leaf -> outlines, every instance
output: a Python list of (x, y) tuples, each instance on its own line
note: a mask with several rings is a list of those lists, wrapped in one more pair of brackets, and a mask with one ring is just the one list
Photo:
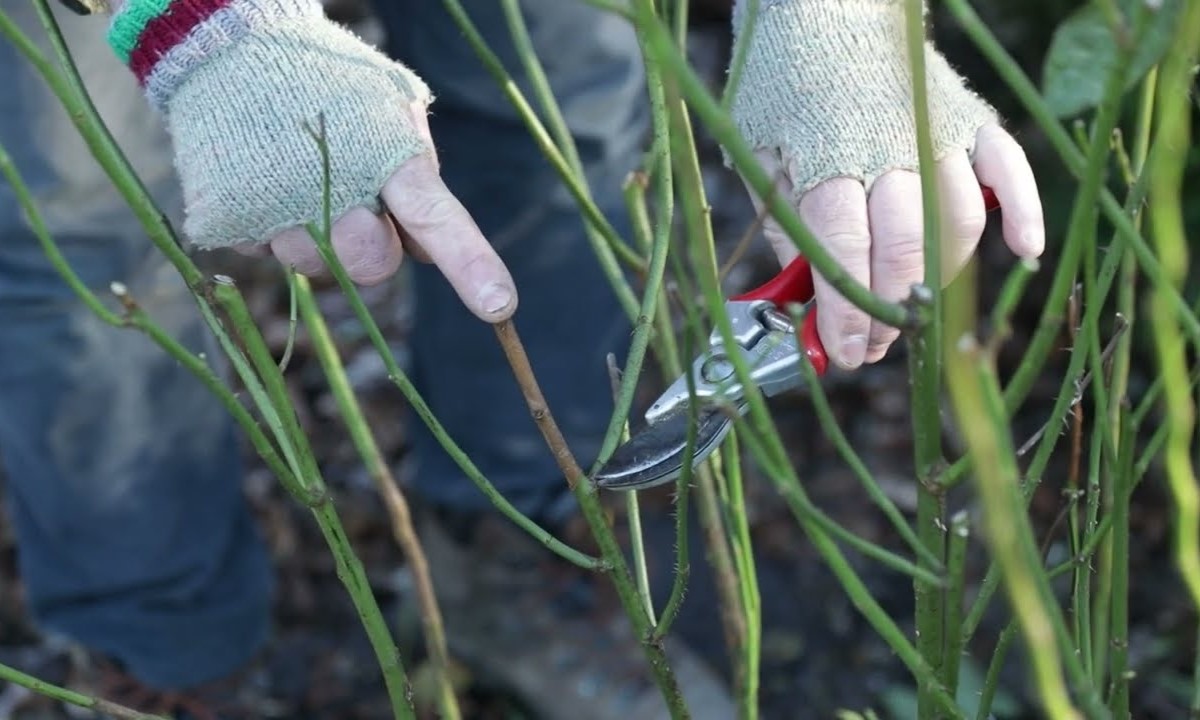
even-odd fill
[[(980, 700), (985, 681), (985, 671), (969, 656), (964, 656), (960, 662), (959, 685), (955, 701), (968, 717), (974, 717), (977, 713)], [(917, 695), (911, 687), (898, 685), (891, 685), (882, 694), (880, 700), (890, 720), (917, 720)], [(1017, 716), (1022, 709), (1018, 700), (1003, 688), (998, 688), (994, 696), (989, 718), (1011, 718)]]
[(836, 714), (836, 720), (880, 720), (874, 711), (868, 708), (865, 712), (865, 714), (849, 710), (839, 710)]
[[(1043, 65), (1043, 94), (1051, 110), (1060, 118), (1074, 116), (1094, 107), (1102, 100), (1108, 76), (1116, 60), (1117, 46), (1110, 26), (1098, 4), (1090, 3), (1072, 13), (1056, 30)], [(1131, 62), (1126, 69), (1125, 90), (1132, 88), (1162, 57), (1168, 45), (1181, 4), (1180, 0), (1165, 0), (1161, 8), (1153, 12), (1143, 38), (1139, 41)], [(1146, 0), (1121, 0), (1120, 4), (1131, 24), (1135, 8)]]

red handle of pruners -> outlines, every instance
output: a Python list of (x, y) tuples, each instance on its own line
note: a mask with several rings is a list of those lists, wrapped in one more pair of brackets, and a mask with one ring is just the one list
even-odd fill
[[(811, 267), (807, 259), (801, 255), (792, 260), (781, 272), (759, 287), (731, 298), (736, 301), (768, 300), (782, 309), (789, 303), (808, 303), (814, 295), (814, 285)], [(824, 374), (828, 365), (828, 357), (819, 336), (816, 319), (816, 307), (810, 307), (803, 320), (800, 339), (805, 352), (818, 375)]]
[[(768, 300), (782, 309), (789, 303), (807, 304), (813, 297), (815, 291), (812, 271), (809, 262), (802, 256), (798, 256), (775, 276), (760, 286), (732, 298), (736, 301)], [(801, 330), (801, 342), (818, 375), (824, 374), (828, 364), (828, 358), (818, 333), (816, 307), (812, 306), (806, 313)], [(990, 212), (999, 208), (998, 198), (989, 186), (980, 185), (986, 210)]]
[(765, 283), (754, 289), (733, 297), (732, 300), (739, 301), (767, 300), (782, 308), (789, 303), (805, 303), (812, 299), (814, 292), (814, 280), (809, 262), (802, 255), (796, 257), (776, 275)]

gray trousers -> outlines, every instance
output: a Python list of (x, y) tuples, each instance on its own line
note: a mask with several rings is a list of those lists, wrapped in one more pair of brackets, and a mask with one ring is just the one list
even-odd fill
[[(269, 637), (271, 578), (268, 556), (241, 492), (242, 466), (237, 429), (210, 393), (138, 332), (108, 328), (88, 313), (47, 262), (6, 184), (0, 184), (0, 454), (29, 604), (39, 625), (120, 659), (145, 681), (164, 687), (186, 686), (226, 674), (251, 657)], [(552, 408), (583, 463), (595, 454), (612, 405), (603, 360), (608, 351), (623, 352), (629, 329), (586, 241), (573, 202), (438, 0), (378, 0), (391, 54), (413, 66), (439, 97), (430, 120), (446, 180), (510, 265), (522, 297), (516, 321)], [(16, 162), (72, 265), (92, 287), (105, 292), (113, 280), (122, 281), (174, 336), (194, 350), (219, 354), (175, 272), (153, 248), (41, 80), (10, 45), (0, 42), (0, 141)], [(535, 429), (490, 328), (468, 314), (435, 269), (414, 267), (418, 318), (412, 339), (413, 377), (443, 424), (494, 483), (525, 512), (544, 517), (563, 507), (564, 482)], [(621, 224), (620, 183), (638, 160), (647, 121), (639, 54), (629, 27), (572, 0), (526, 0), (523, 10), (581, 151), (602, 207)], [(115, 136), (168, 216), (179, 222), (180, 202), (168, 139), (126, 70), (103, 42), (105, 19), (62, 15), (60, 21), (94, 99)], [(428, 502), (469, 512), (489, 505), (413, 418), (411, 490)], [(514, 73), (519, 70), (497, 2), (467, 2), (474, 19)], [(4, 9), (35, 37), (43, 37), (28, 3), (11, 3)]]

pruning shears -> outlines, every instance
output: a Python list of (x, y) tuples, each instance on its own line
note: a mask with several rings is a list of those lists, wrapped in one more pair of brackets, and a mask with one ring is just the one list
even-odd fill
[[(613, 490), (648, 489), (675, 480), (683, 471), (692, 401), (695, 397), (697, 424), (691, 463), (695, 468), (717, 449), (732, 427), (735, 418), (748, 411), (747, 389), (739, 382), (730, 352), (738, 354), (748, 369), (751, 381), (769, 398), (803, 386), (804, 374), (799, 364), (803, 352), (818, 376), (824, 375), (829, 362), (818, 332), (812, 269), (806, 257), (798, 256), (767, 282), (754, 289), (728, 299), (724, 306), (730, 321), (734, 346), (726, 347), (720, 328), (711, 330), (708, 347), (695, 358), (683, 376), (677, 377), (645, 412), (646, 425), (621, 444), (592, 478), (598, 487)], [(981, 185), (987, 211), (1000, 207), (992, 189)], [(803, 317), (798, 334), (788, 309), (793, 303), (802, 306)]]

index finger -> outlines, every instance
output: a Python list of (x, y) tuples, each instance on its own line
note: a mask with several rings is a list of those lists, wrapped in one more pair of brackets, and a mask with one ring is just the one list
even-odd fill
[(509, 319), (517, 307), (517, 292), (510, 272), (466, 210), (441, 179), (434, 160), (426, 153), (408, 160), (387, 179), (381, 192), (384, 202), (402, 228), (439, 269), (470, 311), (484, 321), (494, 323)]

